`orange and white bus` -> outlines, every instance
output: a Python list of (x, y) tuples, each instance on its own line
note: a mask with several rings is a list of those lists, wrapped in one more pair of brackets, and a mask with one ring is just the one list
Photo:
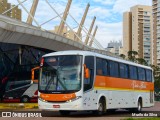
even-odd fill
[(44, 55), (42, 58), (40, 68), (40, 72), (38, 100), (39, 109), (45, 110), (49, 110), (58, 111), (63, 115), (67, 115), (72, 111), (81, 111), (85, 110), (89, 111), (93, 111), (93, 113), (102, 114), (106, 112), (106, 110), (113, 110), (121, 108), (129, 109), (139, 111), (141, 111), (142, 107), (150, 107), (154, 105), (154, 82), (152, 68), (138, 64), (117, 58), (112, 57), (99, 54), (93, 52), (83, 51), (61, 51)]

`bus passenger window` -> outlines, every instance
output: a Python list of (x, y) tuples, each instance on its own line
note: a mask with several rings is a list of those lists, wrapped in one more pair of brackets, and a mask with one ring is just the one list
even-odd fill
[(96, 74), (99, 75), (104, 75), (104, 76), (108, 75), (108, 65), (106, 60), (100, 58), (96, 58)]
[(86, 91), (92, 88), (93, 84), (94, 74), (94, 57), (92, 56), (86, 56), (85, 59), (85, 63), (84, 63), (89, 70), (89, 73), (90, 77), (88, 79), (84, 78), (84, 91)]
[(127, 65), (120, 63), (120, 77), (123, 78), (128, 78), (128, 65)]
[(148, 82), (152, 82), (152, 71), (150, 70), (146, 70), (146, 79)]
[(137, 72), (137, 67), (133, 66), (129, 66), (129, 70), (130, 78), (131, 79), (137, 80), (138, 77)]
[(111, 61), (110, 60), (109, 65), (110, 76), (115, 77), (119, 77), (119, 72), (118, 63), (116, 62)]
[(138, 68), (138, 76), (139, 80), (145, 80), (145, 70), (142, 68)]

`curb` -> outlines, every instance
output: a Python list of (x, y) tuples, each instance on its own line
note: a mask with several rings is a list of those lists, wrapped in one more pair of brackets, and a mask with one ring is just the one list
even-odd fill
[(38, 109), (38, 103), (0, 103), (0, 109)]

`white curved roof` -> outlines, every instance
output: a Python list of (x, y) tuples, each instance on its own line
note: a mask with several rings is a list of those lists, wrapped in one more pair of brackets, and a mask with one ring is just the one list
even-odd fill
[(54, 56), (61, 55), (77, 55), (90, 56), (94, 56), (107, 59), (110, 60), (119, 62), (132, 65), (145, 68), (150, 69), (152, 68), (150, 67), (139, 64), (129, 61), (114, 57), (108, 56), (93, 52), (88, 51), (74, 50), (69, 50), (67, 51), (62, 51), (50, 53), (43, 56), (44, 57)]

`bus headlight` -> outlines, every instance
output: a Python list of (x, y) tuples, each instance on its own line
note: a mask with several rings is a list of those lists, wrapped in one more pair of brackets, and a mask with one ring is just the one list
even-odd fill
[(83, 97), (81, 96), (77, 96), (76, 98), (66, 101), (67, 102), (72, 102), (81, 98)]
[(39, 100), (43, 102), (48, 102), (40, 97), (38, 97)]

